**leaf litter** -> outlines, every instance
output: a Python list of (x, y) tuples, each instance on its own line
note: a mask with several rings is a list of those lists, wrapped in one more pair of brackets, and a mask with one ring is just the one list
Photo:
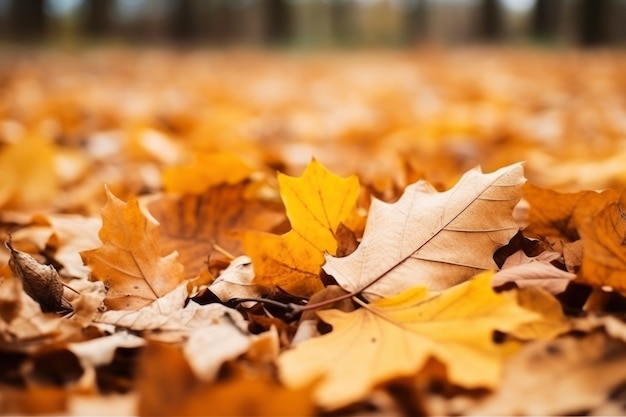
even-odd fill
[[(484, 82), (484, 98), (464, 85), (446, 98), (440, 115), (407, 117), (397, 109), (417, 108), (410, 61), (389, 57), (391, 66), (406, 72), (406, 78), (389, 79), (387, 67), (369, 66), (385, 82), (364, 85), (357, 82), (365, 56), (342, 68), (322, 60), (315, 65), (329, 69), (327, 84), (353, 87), (364, 103), (375, 104), (385, 118), (362, 117), (347, 97), (332, 96), (335, 126), (322, 123), (329, 116), (306, 95), (285, 95), (286, 102), (254, 102), (255, 82), (269, 75), (213, 58), (216, 70), (209, 78), (193, 64), (186, 66), (194, 82), (220, 94), (195, 99), (220, 104), (210, 113), (197, 107), (182, 113), (155, 92), (142, 93), (144, 116), (136, 119), (113, 88), (102, 95), (78, 73), (64, 106), (87, 106), (120, 131), (103, 131), (105, 124), (79, 127), (60, 117), (65, 137), (51, 138), (31, 110), (54, 118), (68, 108), (47, 103), (40, 109), (22, 109), (29, 118), (1, 113), (0, 226), (7, 250), (0, 255), (0, 361), (0, 411), (4, 414), (100, 414), (108, 411), (137, 415), (381, 415), (594, 414), (623, 413), (626, 289), (623, 271), (624, 199), (617, 169), (585, 175), (604, 158), (613, 166), (623, 159), (599, 148), (578, 176), (571, 168), (579, 156), (574, 145), (564, 163), (552, 161), (550, 145), (528, 141), (527, 124), (496, 126), (511, 137), (491, 136), (479, 116), (464, 121), (453, 110), (482, 99), (483, 111), (507, 112), (507, 101)], [(459, 82), (434, 56), (424, 56), (424, 66), (444, 70), (424, 74), (443, 90)], [(285, 65), (278, 57), (241, 57), (262, 66), (277, 59), (289, 74), (312, 80), (311, 66)], [(517, 102), (523, 117), (532, 122), (545, 89), (540, 86), (528, 96), (533, 108)], [(548, 58), (511, 56), (502, 62), (507, 71), (533, 71), (524, 61)], [(610, 70), (615, 62), (599, 59), (589, 66), (599, 65), (617, 86), (624, 75)], [(264, 113), (266, 105), (282, 117), (282, 123)], [(78, 149), (74, 140), (86, 131), (85, 147)], [(587, 129), (569, 132), (583, 142)], [(597, 90), (585, 100), (597, 106)], [(244, 76), (231, 85), (230, 71)], [(486, 158), (495, 145), (505, 150)], [(333, 153), (323, 135), (332, 136)]]

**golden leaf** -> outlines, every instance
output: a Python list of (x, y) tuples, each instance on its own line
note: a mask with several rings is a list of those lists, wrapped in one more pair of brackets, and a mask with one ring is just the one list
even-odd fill
[(321, 381), (316, 392), (316, 402), (326, 408), (337, 408), (363, 398), (376, 385), (397, 377), (415, 375), (431, 356), (446, 364), (448, 377), (451, 382), (467, 387), (495, 387), (499, 380), (503, 360), (501, 346), (493, 343), (494, 330), (506, 332), (513, 331), (521, 325), (540, 320), (540, 315), (520, 307), (513, 293), (496, 294), (491, 287), (492, 273), (487, 272), (438, 294), (429, 295), (425, 287), (415, 287), (394, 297), (379, 300), (347, 314), (338, 310), (319, 311), (320, 318), (334, 327), (329, 334), (303, 342), (294, 349), (283, 353), (278, 360), (280, 375), (287, 387), (294, 389), (305, 386), (319, 378)]
[(354, 212), (359, 190), (357, 177), (341, 178), (331, 173), (313, 158), (301, 177), (295, 178), (279, 174), (280, 192), (286, 207), (287, 215), (293, 229), (281, 236), (257, 232), (249, 232), (244, 235), (243, 241), (246, 254), (252, 259), (255, 273), (255, 282), (268, 287), (279, 286), (285, 290), (299, 296), (309, 296), (322, 288), (322, 284), (319, 278), (320, 268), (324, 261), (324, 253), (335, 253), (337, 249), (337, 234), (339, 226)]

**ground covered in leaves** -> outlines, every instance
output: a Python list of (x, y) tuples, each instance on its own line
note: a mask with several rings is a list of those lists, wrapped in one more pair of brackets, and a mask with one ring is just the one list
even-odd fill
[(219, 52), (108, 49), (85, 52), (5, 51), (0, 58), (0, 236), (7, 247), (0, 254), (0, 410), (3, 414), (276, 415), (501, 415), (624, 414), (626, 410), (626, 201), (626, 55), (622, 52), (595, 52), (480, 50), (304, 54), (239, 51)]

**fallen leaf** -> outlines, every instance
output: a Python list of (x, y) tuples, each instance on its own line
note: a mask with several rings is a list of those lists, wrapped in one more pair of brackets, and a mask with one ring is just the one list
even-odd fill
[(30, 210), (50, 203), (57, 195), (59, 183), (55, 170), (55, 147), (52, 142), (34, 132), (26, 134), (11, 145), (3, 146), (0, 152), (0, 207), (11, 207)]
[(502, 366), (503, 354), (500, 347), (493, 342), (492, 337), (495, 330), (506, 332), (514, 330), (521, 325), (541, 319), (540, 315), (521, 308), (512, 294), (495, 294), (491, 287), (492, 273), (484, 273), (471, 280), (450, 288), (442, 293), (429, 295), (425, 287), (416, 287), (391, 298), (382, 299), (350, 313), (344, 313), (338, 310), (326, 310), (318, 313), (322, 320), (334, 327), (329, 334), (303, 342), (280, 356), (278, 362), (281, 379), (288, 387), (295, 389), (320, 379), (315, 395), (316, 402), (322, 407), (331, 409), (347, 405), (364, 397), (374, 386), (397, 377), (415, 375), (431, 356), (446, 364), (448, 377), (451, 382), (467, 387), (495, 387), (498, 383)]
[(282, 386), (267, 373), (246, 371), (237, 367), (227, 380), (209, 383), (198, 379), (191, 369), (181, 348), (165, 344), (150, 343), (144, 351), (139, 364), (137, 389), (140, 396), (138, 414), (143, 416), (162, 415), (193, 416), (197, 415), (208, 416), (212, 415), (219, 416), (306, 416), (315, 413), (309, 387), (298, 390), (291, 390)]
[[(278, 333), (275, 328), (258, 335), (249, 334), (246, 330), (229, 321), (208, 325), (192, 331), (182, 349), (188, 362), (195, 375), (203, 381), (213, 381), (216, 377), (220, 368), (224, 362), (235, 359), (249, 351), (254, 344), (264, 345), (271, 344), (270, 353), (276, 356), (279, 349)], [(275, 359), (275, 356), (270, 359)]]
[(43, 265), (36, 261), (31, 255), (14, 249), (9, 240), (4, 243), (10, 251), (11, 255), (9, 266), (14, 276), (21, 281), (24, 291), (34, 300), (39, 303), (43, 312), (67, 313), (73, 310), (72, 305), (63, 297), (64, 286), (56, 270), (50, 265)]
[(224, 184), (215, 186), (198, 195), (189, 194), (180, 196), (164, 196), (148, 205), (148, 209), (160, 224), (161, 242), (162, 250), (166, 253), (176, 250), (179, 254), (178, 260), (185, 266), (185, 279), (195, 278), (202, 270), (207, 270), (207, 260), (226, 259), (221, 253), (215, 250), (215, 243), (236, 257), (242, 254), (241, 242), (236, 232), (250, 229), (267, 231), (284, 219), (284, 214), (272, 204), (247, 196), (248, 184), (240, 183), (233, 185)]
[(500, 388), (466, 412), (471, 415), (585, 415), (587, 410), (601, 405), (608, 399), (607, 394), (624, 382), (626, 371), (626, 350), (623, 342), (612, 339), (601, 333), (597, 332), (582, 338), (570, 336), (547, 342), (537, 342), (527, 345), (506, 364)]
[(517, 233), (518, 227), (511, 214), (521, 195), (520, 190), (524, 181), (522, 164), (515, 164), (489, 174), (483, 174), (477, 169), (468, 171), (451, 190), (439, 193), (428, 182), (420, 181), (407, 187), (400, 200), (392, 204), (373, 199), (363, 238), (358, 248), (350, 255), (339, 259), (326, 254), (325, 272), (333, 277), (346, 291), (357, 292), (362, 290), (370, 297), (384, 297), (393, 295), (420, 284), (426, 285), (431, 289), (440, 290), (462, 282), (482, 270), (497, 269), (492, 257), (497, 248), (504, 245)]
[(4, 278), (0, 283), (0, 309), (2, 316), (0, 322), (0, 336), (3, 341), (19, 346), (20, 342), (31, 342), (35, 340), (55, 339), (55, 337), (61, 338), (68, 333), (76, 331), (69, 320), (63, 319), (56, 314), (48, 313), (43, 313), (40, 305), (23, 291), (21, 281), (16, 278)]
[(508, 257), (498, 272), (494, 275), (493, 282), (494, 287), (501, 286), (508, 282), (513, 282), (520, 288), (531, 286), (536, 286), (544, 289), (553, 294), (563, 293), (570, 281), (576, 278), (576, 275), (555, 267), (551, 262), (559, 259), (563, 256), (559, 252), (545, 251), (534, 257), (529, 257), (521, 250)]
[(103, 281), (108, 289), (105, 303), (108, 308), (117, 310), (124, 309), (136, 309), (146, 305), (171, 291), (183, 281), (183, 267), (176, 259), (176, 251), (164, 257), (161, 256), (159, 227), (142, 213), (136, 198), (132, 198), (126, 204), (115, 196), (106, 188), (108, 202), (102, 210), (103, 225), (98, 235), (104, 244), (99, 248), (80, 252), (83, 262), (92, 269), (92, 279)]
[(201, 305), (194, 302), (185, 303), (188, 298), (187, 285), (183, 284), (168, 294), (137, 310), (132, 311), (124, 310), (117, 310), (107, 311), (96, 317), (95, 322), (110, 324), (132, 330), (137, 331), (156, 330), (161, 336), (161, 340), (178, 341), (187, 337), (191, 331), (208, 325), (221, 323), (226, 320), (245, 329), (245, 321), (238, 311), (227, 307), (221, 304), (211, 304)]
[(341, 178), (331, 173), (314, 158), (307, 167), (301, 177), (294, 178), (282, 174), (278, 175), (280, 190), (292, 228), (289, 232), (281, 236), (253, 231), (246, 233), (243, 238), (245, 252), (252, 259), (255, 275), (255, 282), (266, 287), (278, 286), (297, 296), (310, 296), (323, 287), (319, 277), (324, 258), (324, 253), (336, 253), (338, 247), (337, 232), (342, 222), (349, 218), (355, 210), (359, 189), (357, 177)]
[(315, 247), (321, 252), (325, 252), (335, 255), (337, 250), (337, 231), (342, 221), (344, 221), (354, 212), (359, 192), (359, 183), (356, 176), (341, 178), (333, 174), (314, 158), (307, 166), (301, 177), (291, 177), (278, 172), (278, 180), (281, 196), (286, 208), (287, 216), (291, 224), (292, 230)]
[(529, 183), (524, 186), (523, 191), (524, 198), (530, 203), (529, 224), (524, 230), (525, 235), (531, 237), (541, 237), (548, 238), (552, 241), (574, 242), (580, 238), (579, 227), (609, 203), (617, 198), (616, 192), (612, 190), (606, 190), (601, 193), (590, 191), (582, 191), (574, 193), (562, 193), (552, 190), (540, 188)]
[[(257, 298), (261, 296), (264, 288), (254, 284), (254, 273), (250, 258), (246, 256), (241, 256), (234, 259), (228, 267), (208, 286), (208, 290), (217, 296), (222, 302), (226, 302), (231, 299), (236, 298)], [(249, 307), (250, 304), (243, 303), (243, 307)]]
[(225, 183), (230, 184), (236, 184), (248, 178), (254, 171), (252, 167), (236, 154), (228, 152), (221, 152), (209, 153), (199, 152), (194, 154), (192, 162), (188, 165), (173, 167), (167, 169), (162, 173), (163, 185), (167, 193), (180, 193), (201, 194), (211, 187), (217, 185)]
[(581, 282), (597, 286), (608, 286), (626, 295), (626, 248), (624, 244), (626, 236), (626, 215), (624, 209), (626, 205), (626, 193), (622, 193), (619, 197), (601, 211), (589, 221), (582, 223), (579, 230), (582, 239), (583, 255), (580, 277)]

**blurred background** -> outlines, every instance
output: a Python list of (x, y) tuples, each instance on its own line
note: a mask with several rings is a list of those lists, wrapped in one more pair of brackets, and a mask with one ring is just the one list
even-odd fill
[(197, 46), (232, 47), (283, 47), (308, 48), (403, 47), (423, 44), (462, 45), (481, 43), (528, 44), (575, 47), (620, 47), (626, 45), (626, 0), (0, 0), (0, 43), (5, 46), (24, 43), (77, 46), (105, 43), (142, 44), (167, 43)]

